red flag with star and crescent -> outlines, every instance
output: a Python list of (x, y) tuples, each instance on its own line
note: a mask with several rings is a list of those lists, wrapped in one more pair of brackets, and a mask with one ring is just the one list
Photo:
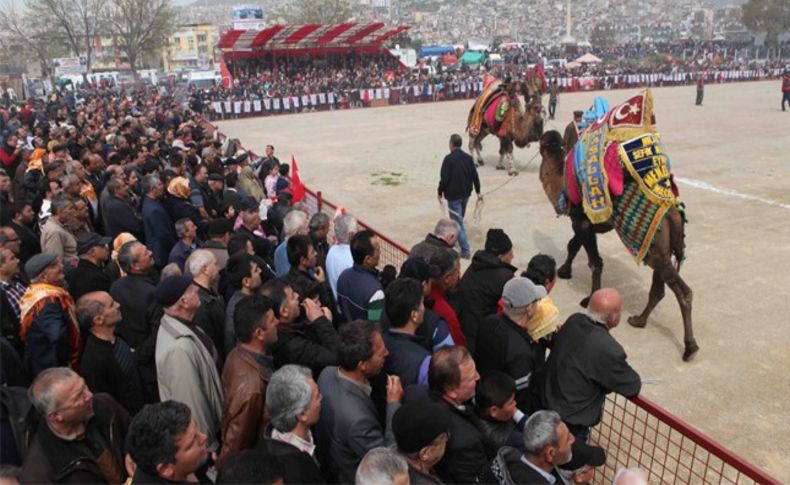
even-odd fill
[(298, 166), (294, 156), (292, 155), (291, 161), (292, 171), (292, 179), (291, 192), (293, 196), (293, 204), (297, 202), (304, 198), (305, 194), (305, 187), (301, 180)]

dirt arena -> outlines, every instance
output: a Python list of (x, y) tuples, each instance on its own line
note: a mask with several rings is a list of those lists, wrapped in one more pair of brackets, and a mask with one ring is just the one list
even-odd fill
[[(644, 329), (630, 328), (624, 318), (640, 311), (646, 302), (652, 272), (636, 264), (613, 232), (598, 238), (604, 261), (603, 285), (617, 288), (625, 297), (625, 316), (613, 335), (624, 345), (631, 363), (646, 381), (642, 393), (786, 483), (790, 481), (790, 439), (787, 422), (790, 411), (790, 301), (785, 293), (790, 285), (790, 113), (780, 111), (780, 81), (705, 86), (704, 106), (694, 106), (695, 87), (654, 89), (656, 120), (691, 220), (686, 229), (687, 259), (680, 274), (694, 290), (693, 325), (701, 349), (692, 363), (682, 363), (682, 325), (678, 304), (669, 290)], [(430, 231), (441, 214), (436, 195), (440, 165), (448, 150), (449, 134), (463, 133), (471, 100), (228, 121), (219, 123), (220, 129), (261, 154), (266, 144), (274, 144), (281, 162), (296, 156), (304, 182), (408, 248)], [(561, 263), (571, 231), (569, 218), (556, 218), (539, 184), (537, 145), (515, 153), (520, 174), (508, 184), (506, 172), (495, 170), (498, 143), (492, 137), (483, 142), (486, 165), (479, 169), (483, 192), (495, 190), (486, 195), (481, 222), (475, 223), (467, 213), (466, 227), (474, 251), (482, 247), (488, 227), (503, 227), (515, 242), (515, 264), (523, 269), (531, 256), (539, 252), (551, 254)], [(563, 318), (579, 309), (578, 302), (589, 290), (590, 276), (583, 251), (574, 263), (572, 280), (560, 280), (552, 294)], [(564, 130), (574, 109), (586, 109), (596, 95), (603, 94), (615, 105), (638, 91), (628, 90), (599, 93), (561, 94), (556, 120), (547, 122), (546, 129)]]

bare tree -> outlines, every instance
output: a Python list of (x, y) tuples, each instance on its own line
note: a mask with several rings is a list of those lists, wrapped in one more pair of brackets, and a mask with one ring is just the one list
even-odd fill
[(38, 12), (39, 20), (43, 25), (51, 26), (56, 31), (62, 34), (72, 51), (76, 55), (85, 54), (87, 65), (87, 71), (91, 72), (92, 55), (94, 50), (94, 44), (97, 34), (104, 33), (99, 30), (99, 21), (105, 9), (108, 0), (28, 0), (27, 4), (30, 10)]
[[(47, 75), (50, 71), (50, 62), (52, 58), (65, 52), (62, 44), (50, 30), (44, 27), (36, 13), (29, 9), (18, 10), (13, 1), (9, 0), (0, 4), (0, 27), (6, 34), (6, 46), (17, 49), (22, 56), (35, 56), (42, 68), (42, 74)], [(12, 53), (6, 51), (6, 55)]]
[(176, 12), (170, 0), (113, 0), (108, 6), (106, 14), (107, 24), (111, 32), (117, 38), (119, 49), (126, 54), (132, 70), (136, 74), (137, 66), (141, 56), (147, 52), (154, 51), (165, 44), (167, 36), (172, 30), (176, 22)]

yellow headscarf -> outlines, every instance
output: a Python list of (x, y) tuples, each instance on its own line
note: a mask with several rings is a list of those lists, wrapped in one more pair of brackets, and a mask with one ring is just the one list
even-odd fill
[(169, 184), (167, 188), (167, 192), (171, 195), (180, 198), (184, 199), (188, 199), (190, 194), (189, 181), (184, 177), (179, 176), (172, 179)]
[(531, 318), (527, 321), (526, 325), (527, 331), (532, 339), (536, 342), (542, 338), (555, 332), (559, 327), (559, 314), (558, 310), (549, 297), (545, 297), (539, 300), (537, 309)]

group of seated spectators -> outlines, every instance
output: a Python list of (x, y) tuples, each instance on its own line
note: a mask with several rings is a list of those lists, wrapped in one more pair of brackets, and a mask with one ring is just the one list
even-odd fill
[[(503, 229), (491, 229), (463, 275), (456, 246), (459, 226), (443, 218), (398, 268), (381, 265), (381, 239), (346, 213), (311, 213), (269, 145), (263, 158), (243, 151), (169, 96), (143, 91), (123, 93), (103, 90), (79, 93), (84, 102), (72, 104), (60, 94), (0, 113), (5, 129), (0, 154), (0, 297), (2, 321), (0, 387), (0, 451), (2, 479), (24, 483), (389, 483), (586, 483), (606, 460), (605, 451), (589, 441), (590, 429), (600, 422), (607, 392), (637, 396), (641, 380), (608, 330), (619, 324), (622, 300), (615, 290), (602, 289), (592, 295), (588, 312), (573, 314), (562, 326), (550, 297), (557, 276), (553, 258), (536, 254), (523, 273), (513, 266), (513, 244)], [(645, 477), (634, 470), (619, 474), (625, 480)]]

